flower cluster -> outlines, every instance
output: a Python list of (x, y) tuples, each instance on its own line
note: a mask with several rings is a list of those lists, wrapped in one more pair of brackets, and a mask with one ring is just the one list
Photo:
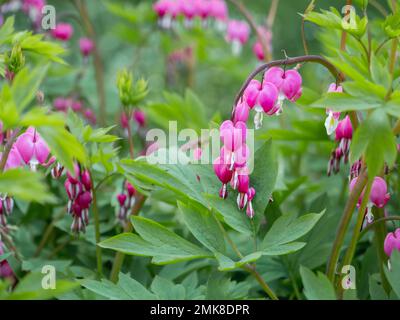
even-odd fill
[(158, 17), (160, 26), (167, 29), (172, 27), (180, 16), (184, 17), (184, 25), (190, 28), (193, 24), (194, 19), (199, 18), (205, 25), (209, 19), (215, 20), (218, 26), (223, 27), (227, 20), (228, 16), (228, 10), (224, 0), (159, 0), (154, 3), (153, 8)]
[(265, 74), (262, 83), (257, 80), (253, 79), (244, 92), (242, 99), (235, 108), (234, 117), (243, 121), (247, 121), (249, 110), (254, 108), (256, 112), (254, 120), (255, 128), (258, 129), (262, 126), (262, 122), (264, 114), (271, 115), (278, 115), (282, 113), (283, 107), (283, 101), (288, 100), (294, 102), (302, 95), (302, 78), (296, 69), (288, 70), (284, 70), (278, 67), (271, 67)]
[[(374, 217), (372, 211), (372, 207), (382, 208), (386, 205), (390, 198), (390, 194), (388, 192), (386, 181), (380, 177), (375, 177), (372, 184), (369, 198), (367, 203), (366, 214), (366, 221), (368, 224), (373, 222)], [(350, 191), (353, 189), (357, 181), (357, 177), (350, 181)], [(364, 189), (358, 201), (357, 207), (360, 207), (364, 196), (365, 191)]]
[(215, 173), (222, 184), (219, 194), (221, 198), (225, 199), (228, 195), (228, 183), (230, 183), (232, 189), (238, 191), (237, 204), (239, 209), (242, 210), (247, 206), (246, 213), (250, 218), (254, 218), (254, 211), (252, 205), (252, 201), (256, 193), (255, 189), (250, 186), (250, 181), (248, 165), (248, 161), (250, 153), (247, 144), (246, 146), (247, 132), (247, 128), (245, 122), (241, 121), (237, 121), (233, 122), (229, 120), (223, 122), (220, 128), (220, 136), (223, 143), (223, 146), (220, 151), (220, 156), (214, 160), (213, 166)]
[(79, 100), (71, 98), (57, 97), (53, 102), (53, 107), (58, 111), (67, 113), (70, 108), (73, 112), (74, 112), (82, 115), (88, 122), (92, 124), (96, 124), (96, 116), (92, 109), (88, 108), (85, 108), (83, 102)]
[(136, 191), (134, 187), (127, 181), (126, 181), (124, 185), (124, 189), (123, 192), (122, 192), (117, 195), (117, 199), (119, 204), (119, 207), (117, 217), (120, 222), (123, 226), (125, 225), (128, 219), (130, 213), (135, 202), (135, 197)]
[(72, 215), (73, 219), (71, 229), (74, 233), (85, 232), (86, 227), (89, 222), (89, 209), (91, 205), (93, 199), (92, 190), (92, 183), (89, 171), (88, 170), (84, 170), (77, 164), (75, 164), (73, 173), (67, 171), (67, 178), (64, 185), (68, 196), (67, 212)]

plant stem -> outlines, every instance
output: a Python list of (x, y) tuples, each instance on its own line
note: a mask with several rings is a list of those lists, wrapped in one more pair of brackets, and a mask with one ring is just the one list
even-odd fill
[(385, 17), (389, 14), (388, 13), (383, 5), (381, 5), (378, 1), (374, 0), (370, 0), (369, 3), (374, 7)]
[(17, 128), (13, 130), (12, 134), (9, 138), (6, 144), (3, 152), (1, 157), (0, 166), (0, 172), (3, 172), (4, 170), (5, 165), (6, 165), (9, 154), (14, 143), (15, 142), (20, 131), (20, 130), (21, 129)]
[(386, 38), (386, 39), (382, 41), (375, 51), (375, 55), (377, 55), (379, 52), (385, 45), (386, 44), (392, 39), (390, 38)]
[[(110, 280), (113, 282), (117, 282), (119, 273), (121, 269), (125, 256), (126, 255), (120, 252), (117, 252), (115, 257), (110, 276)], [(136, 200), (131, 212), (131, 216), (137, 216), (140, 211), (146, 199), (146, 196), (139, 194), (136, 196)], [(132, 232), (133, 228), (133, 226), (129, 220), (124, 228), (124, 232)]]
[(134, 159), (134, 146), (132, 134), (131, 123), (130, 118), (131, 120), (131, 115), (129, 111), (128, 112), (128, 124), (127, 128), (128, 134), (128, 138), (127, 138), (129, 145), (129, 150), (131, 159)]
[(378, 224), (389, 221), (400, 221), (400, 216), (392, 216), (388, 217), (384, 217), (376, 219), (370, 224), (363, 229), (359, 236), (360, 239), (370, 230)]
[[(102, 248), (97, 244), (99, 244), (101, 240), (100, 223), (100, 219), (99, 212), (97, 204), (97, 197), (96, 193), (97, 188), (93, 188), (92, 192), (93, 202), (92, 209), (93, 207), (93, 213), (95, 225), (95, 232), (96, 250), (96, 254), (97, 268), (98, 274), (101, 278), (102, 274)], [(93, 184), (93, 176), (90, 170), (88, 170), (89, 172), (90, 178)]]
[[(382, 285), (386, 293), (390, 294), (391, 287), (388, 281), (384, 270), (384, 266), (388, 259), (384, 250), (384, 241), (387, 233), (386, 224), (375, 224), (374, 226), (375, 234), (375, 238), (374, 238), (377, 251), (379, 268), (381, 277)], [(380, 219), (384, 218), (384, 210), (378, 207), (374, 212), (374, 216)]]
[(272, 300), (279, 300), (278, 298), (272, 290), (264, 280), (260, 274), (256, 271), (255, 267), (250, 265), (247, 265), (242, 268), (252, 274), (262, 288)]
[(95, 76), (98, 95), (99, 109), (99, 122), (103, 127), (106, 123), (106, 99), (104, 81), (104, 68), (99, 49), (97, 44), (96, 37), (96, 33), (93, 25), (90, 19), (88, 11), (86, 6), (82, 0), (75, 0), (75, 4), (80, 14), (87, 33), (88, 35), (94, 43), (94, 48), (93, 55), (94, 59), (93, 62), (95, 70)]
[(334, 281), (335, 273), (341, 247), (343, 243), (347, 229), (351, 220), (352, 215), (357, 203), (360, 196), (367, 182), (367, 175), (365, 170), (363, 170), (358, 178), (354, 187), (350, 194), (345, 207), (337, 230), (335, 239), (332, 248), (330, 256), (327, 264), (326, 273), (328, 277), (333, 284)]
[[(357, 222), (353, 230), (353, 233), (350, 244), (346, 252), (342, 265), (351, 265), (354, 255), (361, 230), (365, 215), (366, 210), (370, 195), (372, 183), (372, 181), (368, 181), (361, 205), (358, 212)], [(344, 287), (338, 286), (337, 290), (340, 298), (342, 296)]]
[(61, 213), (57, 214), (47, 227), (39, 244), (34, 254), (34, 257), (38, 257), (43, 249), (47, 243), (54, 229), (55, 225), (55, 224), (65, 213), (66, 209), (64, 208), (59, 212)]
[[(257, 272), (255, 266), (253, 265), (248, 264), (244, 266), (241, 268), (252, 274), (263, 289), (272, 300), (279, 300), (275, 294), (272, 290), (263, 279), (261, 275)], [(215, 217), (215, 219), (224, 237), (228, 242), (231, 246), (234, 251), (238, 256), (242, 260), (243, 256), (239, 249), (238, 249), (236, 245), (231, 239), (220, 221)]]

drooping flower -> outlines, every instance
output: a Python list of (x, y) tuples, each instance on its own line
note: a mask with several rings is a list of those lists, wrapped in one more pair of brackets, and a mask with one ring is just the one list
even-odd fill
[(216, 23), (216, 26), (217, 30), (223, 31), (226, 29), (226, 25), (228, 18), (228, 8), (224, 0), (211, 0), (211, 16), (215, 19)]
[[(367, 203), (366, 214), (366, 223), (372, 223), (374, 218), (372, 211), (372, 207), (382, 208), (386, 205), (390, 198), (390, 194), (388, 192), (386, 181), (380, 177), (375, 177), (372, 184), (369, 198)], [(354, 178), (350, 183), (350, 191), (353, 190), (358, 178)], [(364, 189), (359, 199), (357, 206), (360, 207), (365, 193)]]
[(388, 233), (385, 239), (384, 244), (384, 250), (387, 256), (390, 257), (394, 249), (400, 251), (400, 228), (398, 228), (393, 232)]
[(136, 191), (132, 184), (127, 181), (126, 181), (124, 187), (125, 185), (125, 188), (122, 192), (117, 195), (117, 199), (119, 204), (119, 208), (118, 210), (117, 217), (121, 224), (121, 225), (125, 226), (128, 220), (129, 214), (133, 207), (135, 202), (135, 197)]
[(80, 112), (83, 108), (83, 103), (81, 101), (77, 100), (73, 100), (71, 104), (71, 109), (75, 112)]
[(247, 22), (238, 20), (230, 20), (228, 24), (227, 31), (226, 40), (230, 43), (232, 43), (232, 50), (233, 54), (237, 56), (241, 53), (243, 45), (248, 41), (250, 34), (250, 28)]
[(250, 108), (253, 108), (258, 102), (258, 98), (262, 87), (261, 83), (257, 80), (256, 79), (252, 79), (248, 86), (245, 90), (243, 96), (244, 99), (247, 104)]
[(129, 125), (129, 120), (128, 115), (124, 112), (122, 112), (120, 116), (120, 122), (121, 126), (123, 129), (127, 129)]
[(68, 197), (68, 201), (67, 212), (72, 215), (73, 219), (71, 227), (71, 231), (75, 233), (85, 232), (87, 226), (89, 222), (89, 209), (93, 199), (92, 192), (92, 183), (89, 171), (81, 169), (79, 165), (75, 163), (74, 168), (74, 172), (67, 172), (67, 178), (65, 182), (65, 187)]
[[(270, 31), (263, 27), (258, 27), (259, 36), (261, 36), (263, 40), (266, 44), (270, 51), (272, 50), (272, 34)], [(265, 54), (263, 46), (259, 38), (258, 40), (253, 46), (253, 52), (259, 61), (264, 61), (265, 59)]]
[[(340, 112), (334, 112), (332, 109), (328, 108), (326, 110), (327, 117), (325, 121), (325, 127), (328, 135), (331, 135), (336, 129), (338, 125), (340, 116)], [(335, 83), (331, 83), (329, 87), (328, 92), (337, 93), (341, 93), (343, 92), (343, 88)]]
[[(7, 261), (8, 260), (4, 260), (0, 262), (0, 278), (5, 279), (9, 279), (13, 284), (15, 281), (15, 275), (10, 265)], [(4, 254), (4, 246), (3, 242), (0, 241), (0, 256)]]
[(52, 30), (51, 33), (54, 38), (63, 41), (68, 41), (72, 36), (74, 31), (72, 25), (71, 25), (67, 23), (60, 23), (56, 25), (55, 29)]
[(132, 116), (134, 120), (138, 125), (140, 127), (144, 127), (146, 124), (146, 116), (144, 112), (138, 109), (135, 109)]
[(57, 97), (53, 102), (53, 104), (54, 108), (58, 111), (66, 112), (68, 110), (69, 106), (69, 100), (62, 97)]
[(40, 25), (41, 20), (42, 16), (42, 10), (45, 5), (46, 5), (46, 1), (44, 0), (23, 0), (22, 7), (23, 12), (26, 13), (36, 26)]
[(15, 146), (24, 162), (30, 166), (32, 170), (36, 170), (37, 164), (45, 165), (50, 152), (49, 148), (46, 143), (41, 137), (34, 127), (29, 127), (26, 132), (19, 136), (16, 141)]
[(228, 196), (227, 185), (231, 180), (233, 175), (233, 171), (231, 170), (230, 169), (228, 165), (224, 163), (224, 160), (219, 157), (218, 158), (214, 160), (213, 166), (215, 174), (222, 183), (223, 184), (220, 190), (219, 195), (220, 197), (224, 199)]
[(95, 48), (94, 42), (89, 38), (81, 38), (79, 41), (79, 45), (81, 54), (85, 57), (87, 57), (92, 53)]
[(239, 193), (237, 199), (237, 203), (238, 207), (240, 210), (244, 209), (247, 203), (247, 194), (249, 190), (250, 186), (250, 181), (249, 172), (247, 167), (242, 167), (244, 168), (240, 168), (235, 171), (235, 177), (237, 180), (237, 190)]
[(240, 121), (246, 123), (248, 119), (250, 110), (249, 106), (245, 103), (243, 102), (239, 102), (235, 108), (234, 113), (233, 122), (236, 123)]
[(292, 102), (295, 102), (301, 96), (302, 92), (302, 77), (296, 69), (284, 70), (279, 67), (271, 67), (265, 74), (264, 81), (273, 83), (279, 91), (278, 104), (281, 109), (284, 100), (286, 99)]
[(96, 124), (97, 120), (96, 116), (92, 109), (87, 108), (87, 109), (84, 110), (84, 115), (87, 120), (92, 124)]
[(262, 89), (259, 94), (258, 99), (259, 104), (255, 107), (256, 115), (254, 119), (255, 128), (258, 129), (262, 127), (263, 114), (265, 113), (268, 115), (279, 114), (281, 111), (281, 106), (277, 103), (279, 95), (278, 90), (274, 84), (269, 82), (263, 82)]
[(350, 144), (353, 134), (353, 130), (351, 121), (349, 116), (347, 115), (343, 120), (338, 123), (335, 133), (335, 140), (339, 142), (339, 146), (341, 149), (343, 153), (344, 157), (344, 162), (347, 163), (348, 161), (348, 157), (350, 148)]
[(247, 196), (247, 206), (246, 213), (248, 217), (252, 219), (254, 216), (254, 211), (252, 203), (253, 198), (254, 199), (256, 192), (254, 188), (252, 187), (248, 189)]

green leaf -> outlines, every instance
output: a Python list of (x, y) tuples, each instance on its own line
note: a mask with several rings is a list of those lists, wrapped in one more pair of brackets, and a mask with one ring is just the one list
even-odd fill
[(66, 167), (70, 172), (74, 171), (73, 166), (75, 159), (81, 163), (85, 164), (87, 159), (86, 152), (83, 147), (76, 138), (63, 127), (47, 126), (42, 126), (37, 128), (39, 132), (48, 145), (52, 153), (62, 165)]
[(27, 31), (23, 35), (18, 35), (18, 41), (21, 47), (25, 51), (30, 51), (57, 63), (66, 64), (62, 58), (58, 57), (66, 52), (66, 51), (59, 43), (47, 41), (43, 41), (44, 34), (37, 34), (33, 35)]
[(105, 128), (94, 129), (90, 126), (88, 124), (84, 129), (83, 134), (83, 138), (85, 142), (89, 142), (106, 143), (114, 142), (119, 139), (117, 136), (106, 134), (116, 126), (112, 126)]
[(16, 127), (19, 121), (20, 113), (17, 108), (14, 101), (12, 96), (11, 89), (8, 84), (4, 84), (0, 93), (0, 118), (3, 124), (3, 130)]
[(390, 268), (390, 272), (386, 266), (385, 267), (385, 274), (394, 292), (397, 296), (398, 299), (400, 299), (400, 252), (397, 250), (393, 250), (393, 251), (390, 258), (391, 270)]
[(395, 14), (390, 14), (392, 15), (387, 16), (383, 24), (383, 29), (386, 34), (389, 38), (395, 38), (399, 36), (400, 36), (400, 12), (396, 12)]
[(248, 255), (244, 257), (239, 261), (236, 262), (232, 260), (228, 257), (224, 255), (217, 253), (216, 252), (215, 256), (219, 264), (218, 270), (223, 271), (231, 271), (240, 268), (244, 265), (257, 261), (263, 254), (262, 252), (255, 252), (253, 253)]
[(369, 278), (369, 291), (371, 298), (371, 300), (387, 300), (388, 298), (388, 296), (385, 291), (381, 283), (380, 282), (380, 275), (378, 280), (375, 275), (371, 275)]
[(43, 66), (39, 66), (32, 70), (25, 68), (18, 72), (14, 79), (11, 87), (11, 91), (13, 99), (18, 111), (23, 111), (35, 98), (38, 90), (47, 72), (49, 65), (45, 65)]
[(290, 243), (282, 244), (278, 245), (268, 246), (267, 247), (263, 249), (262, 253), (266, 256), (274, 256), (285, 255), (293, 253), (298, 251), (302, 249), (306, 244), (305, 242), (292, 242)]
[(253, 205), (256, 213), (262, 214), (267, 206), (275, 186), (278, 173), (278, 166), (277, 155), (271, 140), (265, 142), (262, 147), (257, 150), (254, 157), (254, 162), (256, 165), (252, 174), (251, 177), (252, 184), (255, 189), (257, 193), (253, 201)]
[(222, 199), (217, 195), (205, 195), (206, 199), (210, 204), (216, 212), (222, 216), (225, 223), (235, 230), (245, 235), (250, 236), (253, 234), (253, 230), (250, 219), (245, 215), (242, 211), (238, 210), (236, 202), (232, 199)]
[(155, 276), (155, 277), (151, 285), (151, 290), (162, 300), (184, 300), (186, 296), (186, 291), (184, 286), (180, 284), (175, 284), (171, 281), (167, 279), (165, 279), (159, 276)]
[(136, 230), (140, 236), (134, 234), (126, 233), (115, 236), (99, 243), (99, 246), (119, 251), (127, 254), (143, 256), (154, 256), (153, 263), (158, 264), (162, 264), (173, 263), (200, 258), (210, 257), (211, 254), (177, 235), (163, 226), (151, 220), (140, 217), (133, 217), (132, 222)]
[(65, 124), (65, 115), (60, 113), (54, 113), (48, 114), (48, 109), (41, 107), (35, 107), (24, 114), (19, 124), (24, 127), (32, 126), (36, 128), (43, 126), (48, 126), (63, 127)]
[(118, 284), (115, 284), (105, 279), (98, 281), (87, 279), (81, 280), (80, 284), (86, 288), (100, 295), (113, 300), (154, 300), (158, 298), (148, 290), (141, 284), (137, 281), (126, 274), (120, 273), (119, 278)]
[(261, 246), (263, 252), (267, 255), (277, 255), (290, 253), (301, 249), (306, 244), (301, 242), (293, 242), (308, 233), (321, 218), (325, 211), (319, 214), (307, 214), (296, 218), (296, 214), (287, 214), (283, 215), (275, 221), (268, 233), (266, 235)]
[(353, 97), (348, 94), (344, 93), (327, 93), (324, 97), (317, 101), (312, 104), (311, 107), (318, 108), (329, 108), (337, 112), (351, 111), (356, 110), (368, 110), (377, 108), (381, 106), (382, 102), (377, 99), (376, 100), (370, 99), (372, 100), (364, 100), (363, 97)]
[(396, 141), (391, 129), (389, 119), (383, 110), (380, 109), (375, 111), (364, 121), (361, 124), (355, 133), (351, 144), (350, 157), (351, 163), (356, 162), (364, 153), (365, 155), (369, 177), (372, 178), (379, 174), (385, 162), (390, 166), (394, 164), (397, 154)]
[(14, 31), (14, 27), (15, 17), (13, 16), (9, 16), (3, 24), (0, 29), (0, 44), (4, 44), (4, 43), (9, 41), (10, 37)]
[(42, 288), (42, 281), (45, 274), (33, 272), (35, 273), (30, 273), (21, 280), (18, 284), (16, 288), (10, 295), (5, 298), (8, 300), (39, 300), (50, 299), (66, 293), (79, 287), (79, 283), (66, 280), (57, 280), (55, 285), (55, 289), (47, 290)]
[(300, 274), (303, 282), (304, 288), (304, 294), (308, 300), (336, 300), (336, 296), (335, 291), (333, 286), (329, 280), (325, 275), (320, 272), (316, 275), (309, 269), (300, 265)]
[(213, 215), (204, 207), (189, 201), (188, 205), (178, 201), (178, 207), (182, 215), (184, 221), (186, 225), (190, 231), (196, 238), (200, 242), (206, 247), (213, 252), (218, 252), (222, 253), (225, 252), (225, 241), (222, 233), (217, 221)]
[(55, 198), (49, 191), (46, 184), (45, 185), (43, 177), (40, 173), (24, 170), (19, 168), (17, 169), (11, 169), (4, 172), (0, 174), (0, 193), (7, 194), (18, 198), (22, 200), (28, 201), (32, 201), (41, 203), (50, 202), (55, 202)]

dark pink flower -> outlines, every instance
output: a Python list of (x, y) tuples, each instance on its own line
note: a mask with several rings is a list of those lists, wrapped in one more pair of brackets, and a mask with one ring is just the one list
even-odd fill
[(81, 38), (79, 41), (79, 45), (81, 54), (85, 57), (89, 56), (93, 51), (95, 48), (94, 42), (91, 39), (87, 38)]
[(384, 244), (384, 250), (386, 254), (386, 255), (390, 257), (394, 249), (400, 251), (400, 227), (393, 232), (388, 233), (385, 239)]
[(71, 25), (67, 23), (60, 23), (58, 24), (57, 24), (55, 29), (53, 29), (51, 33), (54, 38), (63, 41), (68, 41), (72, 36), (74, 31), (72, 25)]
[(44, 165), (50, 153), (50, 151), (45, 141), (41, 137), (34, 127), (29, 127), (26, 132), (19, 136), (16, 142), (15, 141), (15, 146), (22, 158), (25, 163), (30, 165), (33, 171), (35, 170), (38, 164)]

